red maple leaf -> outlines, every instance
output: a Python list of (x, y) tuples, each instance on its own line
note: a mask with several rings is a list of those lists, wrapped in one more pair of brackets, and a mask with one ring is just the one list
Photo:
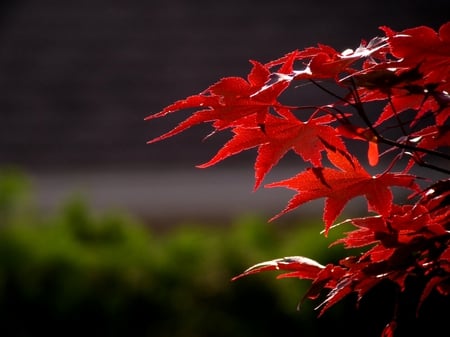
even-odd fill
[(267, 115), (264, 125), (259, 128), (253, 118), (245, 120), (247, 123), (233, 129), (234, 137), (224, 145), (212, 159), (206, 163), (198, 166), (202, 168), (211, 166), (224, 159), (240, 152), (254, 147), (258, 147), (258, 153), (255, 164), (255, 184), (254, 188), (257, 189), (269, 170), (291, 149), (305, 160), (310, 162), (313, 166), (322, 166), (322, 159), (321, 152), (331, 146), (336, 150), (343, 151), (347, 151), (344, 144), (341, 140), (334, 128), (323, 124), (335, 120), (329, 116), (312, 118), (305, 122), (299, 120), (289, 112), (285, 110), (282, 114), (290, 118), (279, 117), (271, 115)]
[[(411, 134), (410, 141), (415, 143), (417, 147), (430, 150), (434, 150), (442, 148), (448, 148), (450, 145), (450, 127), (437, 127), (436, 125), (432, 125), (422, 129), (417, 132)], [(416, 162), (422, 160), (426, 153), (417, 151), (413, 154), (405, 170), (409, 170)]]
[[(426, 112), (433, 111), (438, 111), (439, 107), (438, 103), (430, 97), (426, 97), (423, 93), (421, 94), (409, 94), (407, 93), (403, 95), (394, 95), (390, 98), (390, 102), (385, 107), (379, 117), (373, 126), (377, 126), (387, 120), (405, 111), (409, 111), (410, 113), (414, 113), (414, 118), (412, 118), (412, 125), (416, 123)], [(413, 112), (410, 110), (416, 110)]]
[(356, 70), (350, 67), (359, 60), (370, 57), (385, 59), (384, 54), (386, 54), (388, 45), (385, 39), (379, 38), (375, 38), (368, 42), (362, 41), (359, 47), (355, 50), (348, 49), (341, 53), (332, 47), (324, 44), (319, 44), (315, 47), (310, 47), (300, 51), (296, 51), (274, 61), (267, 63), (266, 66), (271, 67), (289, 62), (292, 57), (297, 61), (301, 61), (307, 65), (304, 68), (293, 72), (293, 76), (295, 80), (308, 79), (331, 79), (337, 81), (339, 76), (343, 74), (353, 74)]
[(354, 158), (351, 165), (347, 158), (337, 154), (328, 154), (333, 163), (342, 170), (338, 170), (330, 168), (310, 168), (303, 172), (291, 178), (278, 182), (266, 185), (266, 187), (283, 187), (296, 190), (297, 194), (290, 200), (286, 208), (270, 220), (273, 220), (307, 202), (321, 198), (326, 198), (323, 219), (325, 223), (325, 233), (327, 233), (332, 224), (340, 214), (347, 203), (352, 199), (358, 196), (366, 196), (369, 211), (374, 211), (381, 215), (388, 215), (391, 209), (393, 200), (393, 194), (389, 187), (398, 186), (419, 191), (419, 187), (415, 182), (415, 176), (411, 175), (396, 173), (386, 173), (374, 176), (370, 175)]
[[(330, 264), (323, 266), (315, 261), (304, 257), (287, 257), (257, 264), (233, 279), (268, 270), (288, 271), (277, 278), (290, 277), (313, 280), (305, 298), (316, 299), (324, 289), (328, 291), (326, 298), (319, 307), (322, 313), (352, 292), (357, 293), (358, 301), (371, 289), (384, 279), (399, 285), (400, 292), (406, 290), (408, 278), (420, 275), (428, 278), (420, 298), (418, 308), (433, 290), (445, 296), (450, 294), (450, 251), (449, 247), (450, 179), (444, 179), (421, 191), (416, 182), (417, 177), (406, 173), (416, 164), (448, 174), (448, 169), (433, 162), (441, 159), (445, 166), (448, 155), (444, 152), (450, 144), (450, 135), (447, 123), (450, 116), (450, 21), (440, 27), (439, 32), (424, 26), (396, 32), (387, 27), (380, 27), (386, 35), (360, 44), (358, 48), (340, 53), (330, 46), (319, 44), (315, 47), (294, 51), (276, 60), (263, 64), (252, 60), (253, 67), (247, 78), (235, 77), (224, 78), (201, 93), (176, 102), (154, 115), (148, 116), (147, 120), (161, 117), (185, 109), (194, 110), (193, 114), (170, 131), (150, 141), (155, 142), (172, 136), (200, 123), (211, 123), (215, 132), (230, 128), (234, 135), (216, 154), (212, 159), (198, 167), (209, 167), (244, 150), (258, 148), (255, 164), (255, 189), (259, 187), (270, 170), (291, 150), (312, 166), (291, 178), (270, 184), (265, 187), (283, 187), (297, 191), (284, 209), (270, 220), (313, 200), (325, 198), (323, 217), (326, 235), (349, 201), (360, 196), (366, 199), (368, 211), (376, 213), (362, 218), (354, 218), (347, 221), (357, 227), (332, 244), (343, 244), (345, 248), (368, 248), (362, 255), (343, 258), (338, 265)], [(335, 103), (319, 106), (286, 106), (279, 97), (292, 83), (301, 81), (311, 83), (336, 99)], [(368, 144), (368, 163), (373, 166), (378, 166), (378, 145), (389, 146), (384, 153), (397, 149), (398, 153), (383, 173), (370, 175), (347, 149), (343, 142), (345, 138), (363, 141)], [(416, 191), (417, 202), (410, 204), (394, 204), (392, 187), (400, 187)], [(402, 155), (412, 156), (402, 173), (393, 172)], [(395, 317), (383, 332), (383, 336), (392, 337), (396, 326)], [(382, 103), (374, 114), (365, 109), (369, 102)], [(337, 94), (327, 88), (330, 83), (345, 89), (347, 93)], [(305, 118), (294, 116), (294, 112), (309, 112)], [(322, 157), (325, 151), (328, 161)]]
[[(176, 102), (168, 106), (158, 113), (146, 117), (145, 120), (150, 120), (166, 116), (177, 111), (188, 109), (199, 109), (188, 118), (170, 131), (147, 142), (151, 143), (165, 139), (175, 135), (195, 125), (207, 122), (212, 122), (215, 130), (220, 130), (234, 126), (239, 125), (239, 120), (248, 116), (255, 115), (258, 122), (262, 124), (271, 107), (280, 105), (277, 101), (278, 96), (289, 86), (289, 78), (287, 77), (272, 84), (266, 85), (271, 80), (271, 73), (267, 67), (256, 61), (251, 61), (253, 67), (246, 80), (239, 77), (228, 77), (223, 79), (211, 86), (201, 93)], [(279, 73), (291, 73), (293, 65), (293, 58), (280, 68)]]
[(401, 32), (397, 33), (386, 27), (382, 27), (388, 37), (392, 55), (399, 59), (399, 66), (411, 69), (419, 66), (419, 70), (422, 75), (425, 83), (432, 83), (439, 84), (439, 90), (444, 90), (449, 91), (450, 85), (447, 80), (450, 72), (450, 21), (440, 27), (439, 32), (434, 31), (432, 28), (423, 26), (407, 29)]
[[(286, 277), (297, 277), (303, 279), (315, 279), (323, 268), (326, 268), (316, 261), (306, 257), (298, 256), (291, 256), (264, 262), (255, 265), (249, 268), (242, 273), (232, 278), (233, 281), (245, 276), (258, 273), (264, 271), (271, 271), (276, 270), (291, 271), (292, 273), (284, 274), (278, 276), (278, 278)], [(295, 273), (295, 276), (292, 274)]]

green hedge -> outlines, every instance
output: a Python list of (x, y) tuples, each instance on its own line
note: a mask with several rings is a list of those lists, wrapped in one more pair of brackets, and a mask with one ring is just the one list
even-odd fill
[[(162, 233), (154, 231), (124, 214), (112, 213), (97, 215), (81, 200), (73, 199), (56, 214), (41, 214), (35, 210), (28, 193), (27, 180), (13, 172), (2, 172), (0, 182), (0, 210), (1, 214), (0, 243), (0, 335), (5, 336), (141, 336), (181, 337), (262, 336), (315, 336), (327, 333), (343, 333), (349, 329), (341, 322), (359, 319), (354, 309), (354, 299), (337, 306), (318, 319), (313, 307), (316, 303), (306, 301), (300, 313), (295, 308), (310, 283), (306, 281), (288, 279), (275, 280), (276, 272), (252, 276), (231, 283), (229, 279), (251, 265), (269, 259), (290, 255), (306, 255), (323, 263), (340, 258), (342, 247), (326, 248), (333, 238), (326, 239), (320, 234), (321, 224), (305, 224), (287, 229), (279, 224), (268, 224), (266, 219), (248, 217), (240, 219), (228, 227), (201, 226), (192, 224), (175, 226), (173, 230)], [(378, 325), (372, 331), (380, 331)]]

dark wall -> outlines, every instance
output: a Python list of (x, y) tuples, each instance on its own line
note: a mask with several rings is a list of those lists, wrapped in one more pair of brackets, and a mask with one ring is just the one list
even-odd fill
[(449, 1), (306, 1), (292, 0), (270, 1), (189, 1), (185, 0), (119, 1), (93, 0), (64, 1), (48, 0), (34, 1), (18, 0), (4, 3), (0, 17), (0, 164), (11, 163), (34, 168), (46, 168), (104, 166), (172, 166), (182, 162), (195, 164), (208, 160), (224, 137), (199, 144), (209, 129), (198, 128), (176, 138), (156, 145), (145, 145), (146, 141), (173, 126), (176, 119), (151, 122), (142, 121), (146, 115), (156, 112), (173, 101), (201, 91), (221, 77), (234, 75), (245, 76), (249, 68), (248, 59), (268, 61), (294, 49), (322, 43), (329, 44), (339, 49), (357, 46), (362, 38), (371, 38), (379, 33), (379, 25), (388, 25), (397, 30), (424, 24), (436, 28), (448, 19)]

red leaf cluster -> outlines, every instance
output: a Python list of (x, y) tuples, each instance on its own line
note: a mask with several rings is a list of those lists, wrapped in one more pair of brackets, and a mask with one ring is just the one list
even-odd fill
[[(313, 200), (325, 198), (323, 218), (325, 235), (331, 229), (349, 201), (360, 196), (365, 198), (369, 214), (365, 217), (348, 219), (355, 228), (334, 243), (349, 248), (366, 248), (360, 256), (349, 256), (338, 263), (323, 265), (304, 257), (289, 257), (257, 264), (235, 278), (267, 270), (283, 270), (289, 272), (278, 277), (292, 277), (313, 280), (305, 298), (316, 299), (324, 289), (328, 293), (321, 307), (321, 314), (350, 293), (357, 293), (359, 299), (382, 280), (390, 280), (403, 291), (407, 278), (420, 275), (428, 279), (419, 301), (419, 307), (433, 290), (445, 296), (450, 293), (450, 181), (448, 177), (450, 134), (450, 22), (441, 26), (438, 31), (422, 26), (396, 32), (387, 27), (380, 27), (385, 35), (360, 44), (356, 49), (339, 52), (330, 46), (322, 45), (294, 51), (276, 60), (264, 64), (251, 60), (252, 68), (247, 78), (225, 77), (202, 92), (171, 104), (160, 112), (145, 118), (150, 120), (188, 109), (195, 109), (194, 113), (170, 131), (150, 141), (152, 143), (172, 136), (201, 123), (212, 124), (213, 133), (230, 130), (234, 136), (211, 159), (198, 167), (205, 168), (248, 149), (256, 148), (255, 175), (255, 189), (259, 188), (270, 171), (290, 150), (309, 166), (291, 178), (265, 185), (293, 189), (296, 193), (285, 208), (274, 219)], [(300, 90), (306, 84), (328, 93), (334, 102), (312, 106), (284, 104), (281, 95), (288, 90)], [(417, 165), (448, 176), (422, 187), (418, 177), (412, 173)], [(369, 173), (352, 149), (356, 141), (367, 143), (367, 164), (376, 173)], [(407, 199), (397, 203), (392, 190), (393, 186), (413, 191)], [(396, 322), (392, 321), (382, 334), (393, 335)]]

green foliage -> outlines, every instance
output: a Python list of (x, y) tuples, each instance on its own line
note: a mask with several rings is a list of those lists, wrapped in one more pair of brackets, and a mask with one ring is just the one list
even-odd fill
[(284, 326), (293, 336), (323, 332), (325, 321), (341, 317), (338, 308), (322, 319), (317, 320), (312, 310), (295, 311), (295, 307), (308, 287), (307, 282), (289, 279), (278, 283), (274, 278), (258, 276), (232, 283), (230, 279), (251, 264), (275, 256), (291, 255), (298, 252), (312, 256), (319, 261), (336, 258), (342, 248), (326, 249), (327, 242), (318, 245), (316, 226), (305, 224), (304, 228), (289, 229), (289, 236), (283, 228), (255, 217), (242, 218), (230, 227), (198, 226), (193, 225), (177, 226), (163, 233), (154, 233), (151, 229), (126, 215), (116, 213), (94, 214), (82, 199), (69, 200), (65, 207), (55, 214), (41, 215), (24, 196), (28, 194), (26, 179), (13, 172), (0, 172), (0, 189), (2, 222), (0, 228), (0, 313), (2, 336), (76, 336), (87, 335), (108, 336), (170, 336), (174, 337), (205, 336), (275, 336)]

